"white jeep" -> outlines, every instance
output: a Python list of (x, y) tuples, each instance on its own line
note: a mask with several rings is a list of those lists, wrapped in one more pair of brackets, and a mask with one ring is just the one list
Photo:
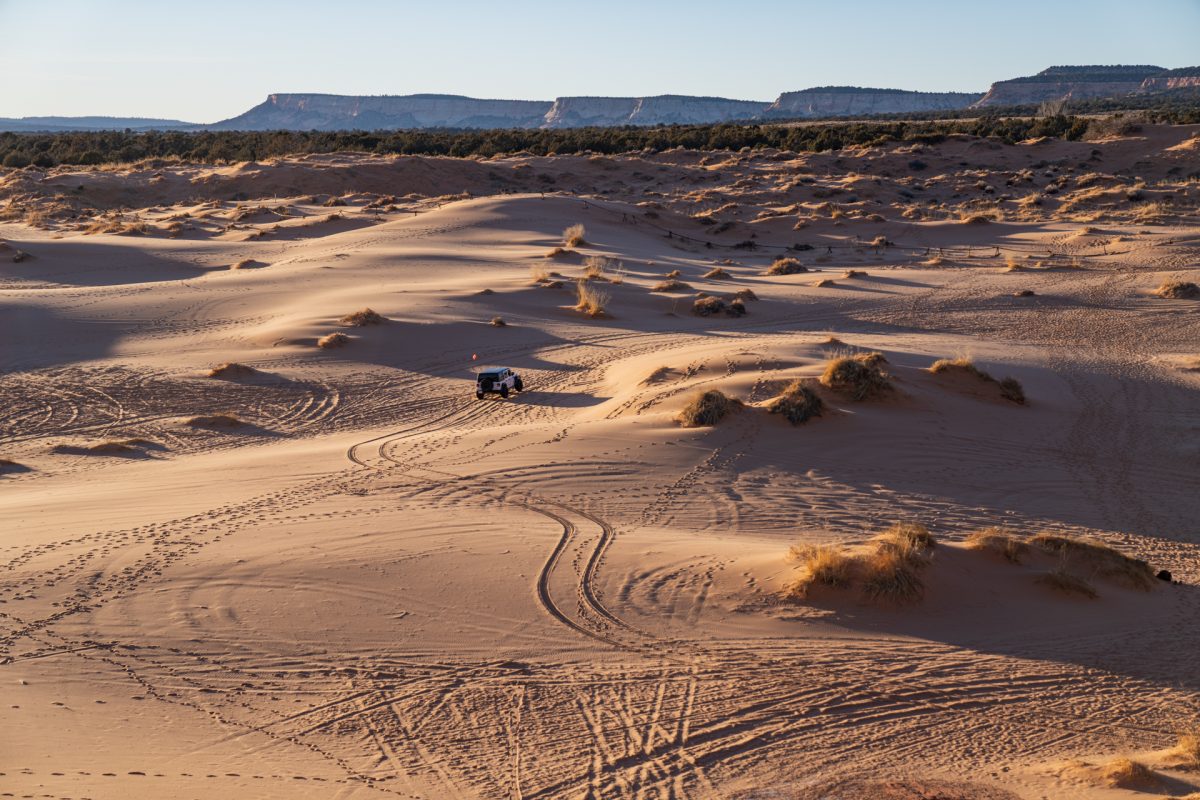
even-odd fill
[(483, 399), (486, 393), (497, 393), (503, 398), (508, 398), (510, 391), (523, 391), (523, 382), (520, 376), (511, 369), (502, 367), (483, 371), (477, 374), (476, 393), (477, 399)]

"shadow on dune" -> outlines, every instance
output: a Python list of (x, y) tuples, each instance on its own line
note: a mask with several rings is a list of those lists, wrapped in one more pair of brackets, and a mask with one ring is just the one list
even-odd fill
[(73, 362), (100, 358), (108, 355), (125, 330), (120, 322), (86, 320), (65, 316), (47, 308), (19, 303), (0, 301), (0, 339), (4, 344), (0, 351), (0, 371), (9, 372), (47, 368)]
[(610, 398), (579, 392), (538, 391), (535, 387), (516, 395), (516, 400), (524, 404), (562, 408), (583, 408), (599, 405), (605, 402)]
[(27, 261), (0, 264), (0, 276), (37, 282), (76, 286), (97, 287), (191, 279), (211, 271), (182, 260), (162, 258), (142, 247), (112, 241), (112, 237), (79, 237), (28, 246), (36, 257)]

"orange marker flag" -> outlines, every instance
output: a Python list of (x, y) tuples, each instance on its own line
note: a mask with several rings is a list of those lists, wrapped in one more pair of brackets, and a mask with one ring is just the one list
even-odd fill
[(472, 354), (472, 361), (477, 360), (477, 354)]

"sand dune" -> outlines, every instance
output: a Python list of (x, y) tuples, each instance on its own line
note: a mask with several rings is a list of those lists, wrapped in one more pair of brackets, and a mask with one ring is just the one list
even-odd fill
[[(1149, 764), (1167, 797), (1200, 790), (1197, 774), (1162, 754), (1200, 715), (1197, 677), (1200, 303), (1159, 286), (1200, 280), (1194, 128), (1161, 126), (1113, 141), (1000, 144), (966, 138), (820, 154), (682, 152), (585, 158), (521, 156), (489, 160), (313, 156), (220, 167), (168, 163), (117, 170), (0, 174), (0, 239), (31, 258), (0, 263), (0, 561), (0, 788), (21, 795), (68, 797), (998, 798), (1146, 797), (1102, 777), (1116, 758)], [(851, 585), (791, 597), (793, 546), (855, 551), (895, 521), (923, 524), (938, 540), (922, 560), (919, 603), (878, 603)], [(968, 546), (972, 533), (999, 526), (1025, 546), (1039, 533), (1099, 540), (1172, 576), (1138, 589), (1044, 548), (1018, 565)], [(521, 373), (524, 391), (475, 400), (474, 372), (495, 365)], [(716, 390), (741, 406), (711, 424), (679, 425), (685, 405)], [(1090, 582), (1095, 598), (1059, 593), (1037, 579), (1063, 568)], [(820, 415), (771, 413), (779, 397), (805, 390), (820, 401)], [(827, 373), (839, 359), (877, 369), (886, 390), (857, 391), (859, 374)], [(579, 285), (604, 293), (603, 314), (577, 311)]]

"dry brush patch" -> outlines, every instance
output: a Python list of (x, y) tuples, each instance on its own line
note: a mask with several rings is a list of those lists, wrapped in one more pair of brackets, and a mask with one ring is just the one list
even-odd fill
[(1196, 283), (1179, 280), (1173, 281), (1165, 281), (1155, 290), (1154, 294), (1160, 298), (1169, 299), (1195, 299), (1200, 298), (1200, 287)]
[(731, 279), (732, 275), (726, 270), (721, 267), (715, 267), (704, 274), (702, 278), (716, 280), (724, 280)]
[(727, 302), (724, 298), (713, 295), (702, 294), (693, 301), (692, 311), (694, 315), (706, 317), (724, 314), (731, 317), (743, 316), (747, 313), (742, 297), (737, 297)]
[(1106, 784), (1113, 787), (1125, 789), (1145, 789), (1162, 784), (1160, 776), (1143, 763), (1122, 757), (1114, 760), (1107, 764), (1102, 771), (1102, 777)]
[(660, 282), (652, 287), (650, 291), (655, 292), (673, 292), (688, 291), (692, 289), (691, 285), (677, 279), (673, 278)]
[(321, 349), (334, 349), (343, 347), (351, 341), (350, 337), (343, 333), (339, 332), (334, 332), (320, 337), (317, 341), (317, 347)]
[(1131, 557), (1104, 543), (1089, 539), (1047, 532), (1035, 535), (1031, 540), (1031, 544), (1045, 552), (1059, 557), (1063, 563), (1062, 569), (1069, 565), (1129, 588), (1148, 592), (1154, 587), (1156, 578), (1154, 571), (1148, 563), (1143, 560)]
[(384, 324), (388, 319), (373, 310), (369, 308), (364, 308), (340, 318), (339, 324), (350, 327), (361, 327)]
[(1023, 564), (1030, 552), (1030, 546), (1013, 532), (1000, 527), (989, 527), (970, 534), (965, 541), (965, 545), (968, 549), (986, 552), (997, 556), (1010, 563), (1017, 564)]
[(579, 279), (576, 283), (577, 302), (573, 308), (592, 318), (599, 318), (607, 315), (607, 307), (610, 297), (608, 292), (591, 284), (585, 279)]
[(247, 365), (236, 362), (226, 362), (210, 369), (206, 376), (210, 378), (225, 379), (233, 379), (252, 376), (258, 374), (258, 370)]
[(994, 384), (999, 388), (1001, 396), (1005, 399), (1023, 406), (1027, 400), (1022, 385), (1015, 378), (1009, 377), (999, 380), (977, 366), (968, 358), (961, 357), (954, 359), (941, 359), (935, 362), (928, 370), (934, 375), (955, 374), (970, 375), (983, 382)]
[(857, 585), (866, 599), (885, 604), (903, 605), (917, 602), (925, 595), (921, 573), (930, 562), (936, 541), (926, 527), (918, 523), (896, 523), (862, 547), (851, 549), (831, 547), (826, 545), (793, 547), (789, 553), (789, 558), (800, 565), (800, 575), (783, 589), (786, 597), (798, 600), (806, 599), (813, 587), (846, 588)]
[(802, 379), (798, 379), (787, 386), (779, 396), (770, 401), (766, 407), (769, 413), (781, 415), (794, 425), (802, 424), (812, 418), (822, 414), (824, 407), (824, 401)]
[(828, 362), (820, 378), (820, 383), (829, 389), (858, 401), (881, 397), (890, 393), (893, 389), (889, 376), (883, 369), (886, 359), (880, 352), (870, 352), (834, 358)]
[(809, 272), (808, 268), (802, 265), (800, 261), (793, 257), (778, 257), (763, 274), (770, 276), (788, 275), (805, 273)]
[(577, 223), (570, 226), (563, 231), (563, 245), (567, 248), (573, 248), (588, 245), (585, 238), (586, 232), (585, 227), (581, 224)]
[(702, 427), (715, 425), (731, 413), (743, 407), (743, 403), (738, 399), (729, 397), (719, 390), (709, 390), (698, 393), (678, 415), (677, 420), (684, 427)]

